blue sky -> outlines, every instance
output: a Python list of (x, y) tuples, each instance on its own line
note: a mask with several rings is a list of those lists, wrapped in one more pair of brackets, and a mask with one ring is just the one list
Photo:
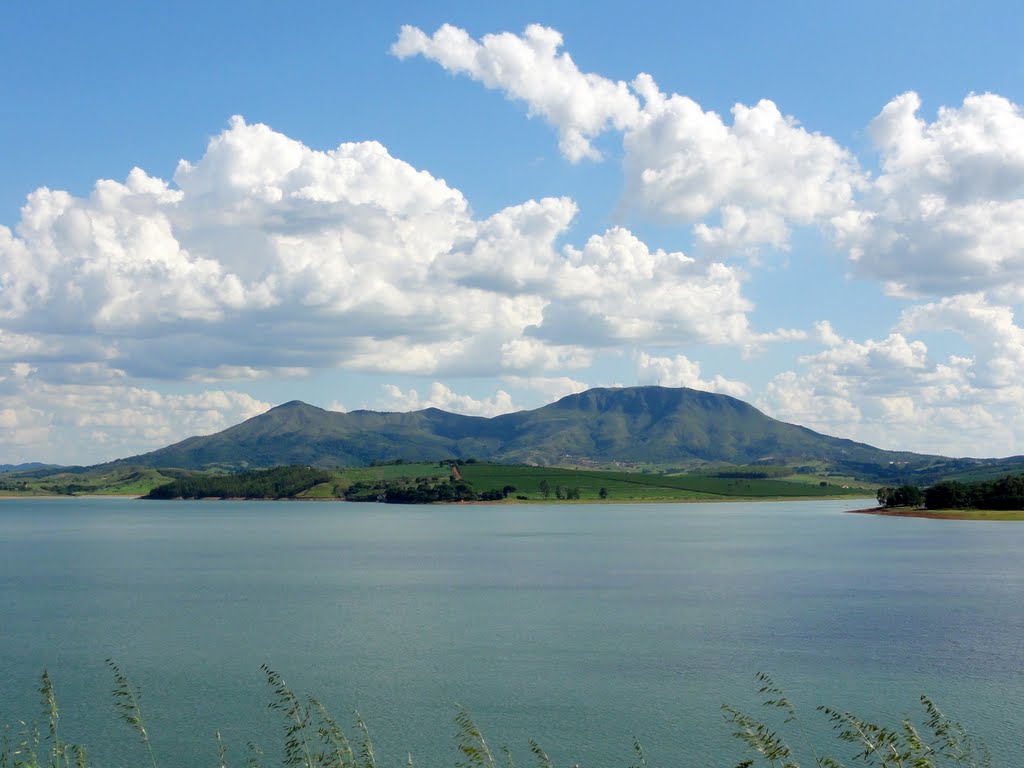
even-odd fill
[(117, 3), (41, 3), (0, 7), (0, 327), (0, 463), (33, 460), (86, 463), (128, 455), (224, 427), (292, 398), (339, 410), (440, 408), (483, 415), (536, 406), (589, 386), (652, 384), (698, 387), (741, 397), (778, 418), (890, 448), (979, 456), (1024, 454), (1024, 333), (1019, 314), (1024, 292), (1024, 64), (1017, 4), (883, 3), (680, 4), (478, 3)]

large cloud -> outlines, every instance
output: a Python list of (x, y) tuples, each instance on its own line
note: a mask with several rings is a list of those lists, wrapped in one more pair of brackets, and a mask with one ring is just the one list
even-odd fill
[(554, 29), (532, 25), (520, 36), (509, 33), (486, 35), (477, 43), (462, 29), (444, 25), (431, 36), (415, 27), (404, 26), (391, 52), (403, 59), (416, 54), (437, 62), (450, 72), (464, 74), (527, 104), (530, 114), (540, 114), (559, 131), (561, 151), (572, 161), (600, 157), (588, 140), (603, 132), (613, 130), (624, 132), (625, 203), (663, 219), (694, 224), (699, 243), (711, 252), (756, 251), (759, 245), (787, 246), (791, 227), (821, 222), (846, 211), (863, 178), (852, 155), (829, 137), (805, 130), (794, 117), (784, 116), (773, 102), (764, 99), (753, 106), (735, 105), (731, 125), (686, 96), (662, 93), (651, 76), (641, 73), (629, 84), (579, 70), (568, 54), (560, 51), (562, 36)]
[(660, 345), (700, 342), (744, 345), (755, 337), (746, 318), (753, 305), (743, 297), (738, 272), (722, 264), (698, 262), (678, 252), (653, 251), (626, 229), (614, 228), (602, 235), (593, 235), (581, 249), (566, 246), (565, 257), (553, 265), (550, 291), (559, 298), (544, 307), (542, 320), (528, 331), (535, 337), (557, 343), (570, 343), (596, 347), (616, 345), (627, 341)]
[(738, 104), (732, 108), (732, 125), (686, 96), (661, 94), (651, 78), (642, 76), (634, 83), (646, 99), (640, 120), (624, 134), (626, 200), (669, 221), (696, 222), (695, 232), (699, 243), (716, 251), (751, 250), (764, 243), (779, 248), (787, 247), (791, 227), (819, 223), (846, 210), (861, 180), (855, 159), (832, 138), (805, 130), (794, 118), (783, 115), (774, 103), (766, 99), (751, 107)]
[(376, 142), (344, 144), (331, 151), (316, 151), (263, 125), (234, 118), (197, 163), (180, 162), (172, 185), (135, 168), (124, 182), (100, 181), (86, 199), (42, 188), (30, 195), (15, 233), (0, 227), (0, 359), (37, 363), (46, 360), (104, 363), (131, 376), (203, 380), (250, 379), (269, 373), (300, 376), (314, 369), (341, 366), (360, 371), (420, 374), (527, 374), (588, 364), (591, 349), (620, 341), (662, 343), (670, 339), (742, 344), (754, 335), (747, 323), (740, 273), (719, 263), (697, 263), (682, 254), (651, 250), (628, 231), (617, 228), (591, 238), (582, 249), (559, 245), (577, 211), (569, 198), (531, 200), (476, 220), (463, 196), (446, 183), (395, 158)]
[(741, 398), (750, 395), (750, 387), (741, 382), (729, 379), (721, 375), (716, 375), (709, 379), (703, 378), (701, 363), (679, 354), (674, 357), (654, 356), (642, 352), (637, 355), (636, 363), (639, 383), (671, 387), (685, 387), (724, 394)]
[(872, 180), (851, 152), (831, 137), (808, 130), (768, 99), (733, 106), (731, 123), (684, 95), (663, 93), (650, 75), (640, 73), (628, 84), (579, 70), (567, 53), (561, 52), (562, 36), (555, 30), (533, 26), (520, 35), (505, 33), (473, 40), (464, 30), (445, 25), (433, 35), (406, 26), (391, 51), (403, 58), (418, 54), (525, 102), (531, 114), (540, 114), (560, 132), (562, 151), (572, 160), (595, 155), (588, 139), (612, 129), (623, 134), (624, 203), (670, 223), (691, 225), (700, 250), (713, 254), (755, 254), (764, 246), (787, 249), (794, 227), (821, 227), (850, 256), (860, 274), (883, 281), (889, 293), (921, 296), (993, 291), (1005, 300), (1024, 300), (1024, 163), (1024, 117), (1019, 106), (996, 94), (970, 94), (959, 107), (942, 107), (932, 123), (920, 118), (921, 99), (912, 91), (892, 100), (867, 127), (880, 156), (881, 173)]
[(393, 384), (384, 385), (385, 398), (379, 406), (384, 410), (409, 411), (433, 408), (475, 416), (491, 417), (516, 410), (510, 394), (504, 390), (499, 389), (493, 398), (478, 399), (468, 395), (458, 393), (440, 382), (433, 382), (427, 395), (421, 396), (415, 388), (404, 390)]
[[(984, 353), (971, 357), (951, 354), (942, 360), (933, 358), (924, 342), (908, 338), (905, 333), (947, 327), (964, 313), (974, 313), (976, 323), (970, 334), (1001, 333), (1003, 339), (1024, 333), (1001, 312), (982, 306), (968, 307), (943, 303), (907, 312), (898, 329), (881, 340), (870, 339), (860, 342), (838, 336), (826, 322), (819, 326), (819, 338), (825, 349), (801, 359), (801, 368), (777, 374), (756, 400), (758, 406), (776, 418), (804, 425), (830, 434), (862, 440), (882, 447), (958, 456), (1012, 455), (1024, 449), (1018, 437), (1024, 430), (1024, 387), (1019, 383), (1024, 367), (1019, 350), (989, 357)], [(991, 381), (992, 372), (1017, 374), (1016, 380)]]
[(127, 381), (122, 373), (97, 366), (79, 366), (60, 375), (45, 372), (23, 363), (0, 367), (0, 423), (4, 437), (0, 461), (19, 462), (29, 457), (68, 464), (88, 464), (143, 452), (195, 435), (215, 432), (265, 411), (270, 405), (240, 391), (211, 389), (185, 394), (168, 394)]
[(899, 327), (906, 332), (945, 331), (956, 333), (968, 342), (973, 354), (972, 384), (976, 387), (992, 391), (993, 395), (1009, 400), (1019, 398), (1024, 392), (1024, 328), (1016, 324), (1012, 308), (993, 304), (983, 294), (971, 294), (942, 299), (937, 302), (911, 307), (903, 313)]
[(541, 115), (559, 131), (561, 151), (574, 163), (584, 158), (597, 159), (599, 155), (589, 140), (609, 128), (622, 129), (635, 120), (639, 106), (637, 99), (624, 82), (618, 82), (590, 73), (582, 73), (568, 54), (557, 52), (563, 43), (561, 34), (555, 30), (535, 24), (528, 27), (522, 36), (506, 33), (484, 36), (478, 44), (463, 30), (445, 23), (431, 36), (412, 26), (404, 26), (390, 52), (402, 59), (418, 54), (437, 62), (450, 72), (467, 75), (483, 83), (486, 87), (505, 91), (509, 96), (526, 102), (531, 115)]
[(995, 94), (969, 95), (960, 108), (942, 108), (931, 124), (920, 117), (921, 98), (911, 91), (891, 101), (871, 123), (868, 129), (881, 155), (882, 171), (857, 209), (835, 219), (838, 243), (847, 249), (861, 273), (887, 282), (890, 292), (921, 295), (945, 295), (991, 290), (1016, 301), (1024, 297), (1019, 286), (1024, 278), (1024, 116), (1018, 106)]

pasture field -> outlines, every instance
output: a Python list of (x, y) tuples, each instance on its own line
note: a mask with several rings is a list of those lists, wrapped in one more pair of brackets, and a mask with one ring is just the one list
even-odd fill
[[(807, 498), (853, 496), (864, 495), (865, 489), (771, 479), (718, 478), (699, 475), (662, 475), (638, 472), (616, 472), (559, 468), (475, 463), (460, 465), (462, 476), (479, 492), (511, 486), (516, 488), (509, 498), (524, 495), (530, 500), (550, 500), (555, 498), (555, 487), (580, 488), (580, 501), (600, 500), (600, 488), (606, 489), (608, 502), (776, 498)], [(550, 496), (546, 499), (541, 492), (541, 482), (548, 483)]]
[[(622, 471), (482, 463), (472, 461), (458, 464), (456, 482), (463, 481), (477, 494), (514, 489), (506, 493), (505, 502), (525, 501), (539, 502), (563, 500), (625, 502), (846, 497), (873, 494), (873, 488), (807, 475), (765, 478), (717, 477), (710, 474), (661, 474), (654, 471)], [(232, 473), (207, 473), (122, 466), (97, 472), (63, 472), (42, 477), (11, 478), (7, 495), (145, 495), (157, 487), (176, 480), (207, 480), (216, 484)], [(293, 494), (295, 498), (318, 499), (343, 498), (353, 485), (400, 488), (447, 482), (452, 466), (446, 461), (412, 463), (391, 463), (365, 467), (344, 467), (324, 469), (314, 484)], [(239, 489), (239, 496), (249, 495)]]

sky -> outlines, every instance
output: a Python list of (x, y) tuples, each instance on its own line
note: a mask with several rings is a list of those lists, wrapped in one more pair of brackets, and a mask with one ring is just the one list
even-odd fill
[(152, 450), (195, 434), (210, 434), (293, 398), (338, 411), (441, 409), (482, 416), (536, 407), (594, 386), (686, 386), (739, 397), (775, 418), (887, 448), (960, 456), (1024, 454), (1024, 173), (1024, 11), (1018, 3), (460, 2), (225, 2), (0, 3), (0, 425), (0, 461), (90, 464)]

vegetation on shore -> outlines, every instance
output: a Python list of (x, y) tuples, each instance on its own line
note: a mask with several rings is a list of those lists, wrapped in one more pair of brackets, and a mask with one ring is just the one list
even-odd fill
[[(892, 726), (879, 726), (842, 710), (819, 706), (820, 722), (833, 730), (846, 763), (817, 751), (793, 705), (766, 674), (756, 675), (765, 716), (754, 716), (727, 704), (721, 706), (725, 722), (744, 749), (736, 768), (800, 768), (802, 763), (817, 768), (841, 768), (858, 765), (880, 768), (991, 768), (991, 759), (985, 746), (970, 735), (963, 726), (945, 716), (928, 697), (920, 697), (925, 719), (917, 724), (908, 718)], [(268, 707), (281, 715), (281, 743), (271, 750), (249, 742), (244, 765), (253, 768), (274, 764), (307, 768), (379, 768), (369, 730), (357, 711), (354, 715), (355, 735), (350, 740), (342, 726), (318, 699), (293, 692), (279, 673), (265, 665), (261, 668), (272, 694)], [(17, 731), (5, 728), (0, 746), (0, 768), (86, 768), (90, 765), (88, 745), (69, 743), (63, 740), (55, 688), (46, 670), (41, 677), (42, 716), (40, 722), (21, 721)], [(115, 682), (112, 692), (114, 712), (138, 738), (134, 758), (154, 768), (172, 764), (154, 751), (140, 704), (140, 693), (116, 663), (107, 661)], [(496, 755), (469, 714), (459, 707), (454, 718), (456, 768), (497, 768), (498, 763), (514, 768), (512, 750), (504, 745)], [(228, 747), (215, 730), (210, 759), (220, 768), (239, 763), (228, 760)], [(527, 741), (536, 768), (554, 768), (553, 762), (538, 742)], [(635, 768), (648, 768), (640, 740), (634, 739)], [(680, 743), (680, 765), (686, 766), (686, 743)], [(413, 755), (408, 756), (406, 768), (414, 766)], [(793, 736), (802, 743), (794, 748)]]
[(923, 489), (910, 485), (905, 485), (898, 488), (888, 487), (878, 488), (877, 499), (881, 510), (891, 514), (951, 519), (988, 519), (1009, 520), (1024, 519), (1024, 474), (1002, 476), (996, 479), (973, 482), (962, 482), (954, 480), (943, 480)]
[(248, 471), (235, 474), (219, 474), (197, 475), (177, 479), (152, 489), (145, 497), (149, 499), (250, 498), (292, 498), (312, 487), (330, 481), (330, 474), (324, 471), (305, 467), (290, 466), (264, 470)]
[(155, 499), (188, 498), (265, 498), (338, 499), (395, 503), (486, 502), (616, 501), (620, 502), (740, 499), (807, 498), (861, 496), (870, 491), (860, 486), (761, 476), (755, 472), (693, 473), (675, 475), (497, 464), (468, 461), (443, 460), (432, 464), (395, 462), (366, 468), (325, 470), (296, 466), (229, 474), (193, 474), (156, 487), (144, 498)]
[(191, 476), (198, 473), (175, 469), (157, 469), (139, 466), (117, 466), (87, 471), (81, 468), (49, 468), (26, 470), (0, 474), (0, 496), (17, 496), (21, 497), (42, 496), (106, 495), (136, 496), (146, 494), (155, 487), (177, 479)]
[(634, 467), (631, 471), (574, 467), (548, 467), (492, 463), (450, 458), (435, 462), (377, 461), (366, 467), (321, 468), (309, 466), (288, 466), (238, 472), (118, 467), (79, 473), (68, 471), (54, 474), (48, 469), (0, 475), (0, 495), (23, 496), (80, 495), (128, 495), (156, 499), (244, 498), (253, 499), (336, 499), (393, 503), (606, 501), (621, 502), (782, 499), (859, 497), (875, 492), (881, 513), (897, 515), (958, 519), (1024, 520), (1024, 473), (977, 481), (942, 480), (924, 488), (909, 484), (877, 488), (849, 477), (836, 476), (815, 465), (788, 466), (783, 464), (721, 465), (684, 473), (677, 468)]

